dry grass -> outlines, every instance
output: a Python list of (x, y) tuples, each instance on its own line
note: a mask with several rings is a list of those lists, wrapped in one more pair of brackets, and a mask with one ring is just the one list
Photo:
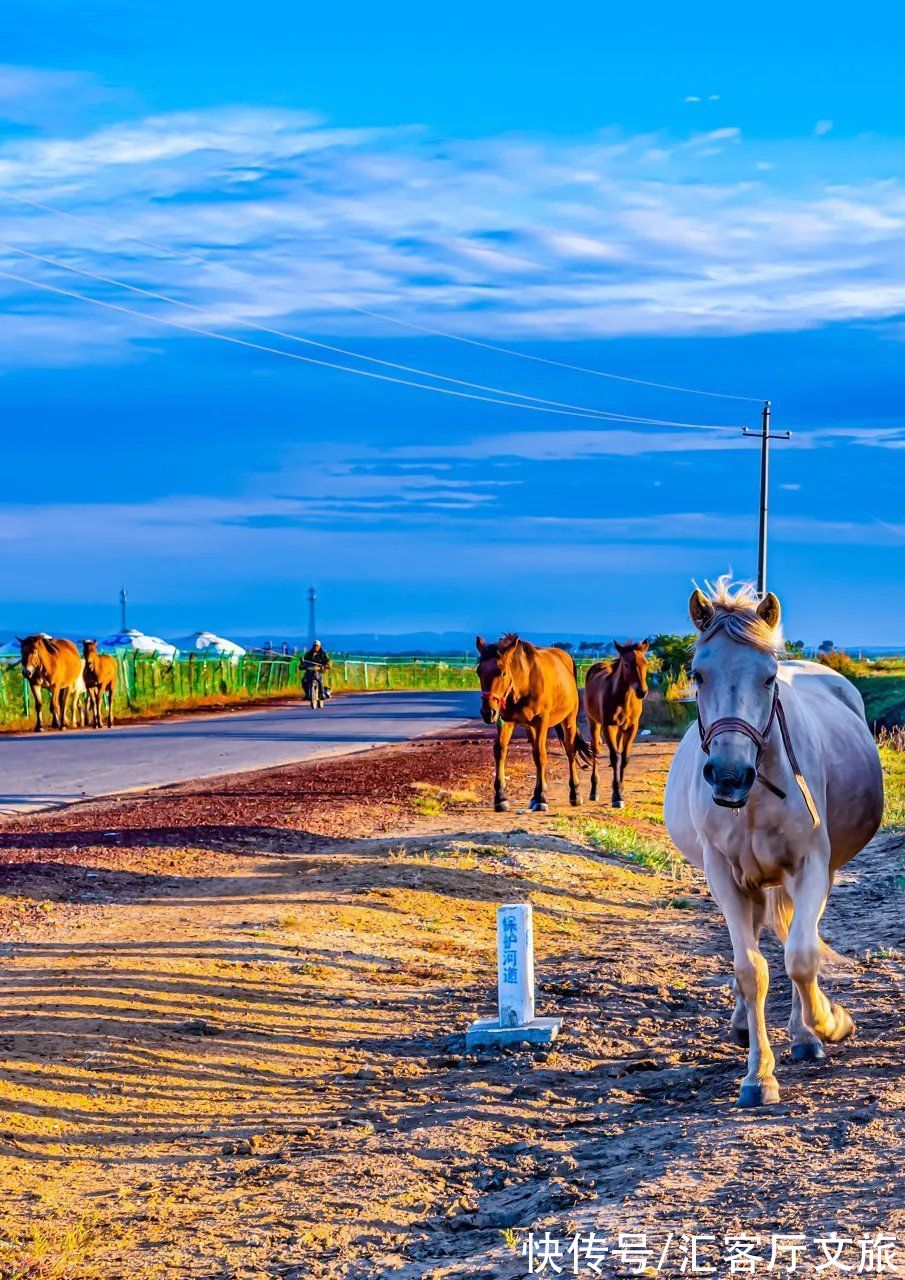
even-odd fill
[(94, 1215), (87, 1214), (69, 1223), (37, 1223), (33, 1225), (25, 1239), (20, 1242), (8, 1241), (8, 1248), (0, 1256), (0, 1280), (95, 1280), (99, 1280), (103, 1273), (92, 1263), (91, 1254), (100, 1237), (99, 1223)]
[(476, 801), (477, 797), (473, 791), (450, 789), (422, 782), (411, 783), (413, 793), (411, 805), (417, 815), (424, 817), (435, 817), (445, 813), (451, 804), (468, 804)]

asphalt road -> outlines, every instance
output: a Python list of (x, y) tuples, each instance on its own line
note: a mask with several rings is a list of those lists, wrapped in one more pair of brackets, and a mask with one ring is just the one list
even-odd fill
[(443, 693), (384, 693), (336, 697), (317, 713), (300, 704), (260, 710), (180, 717), (100, 731), (45, 732), (40, 735), (0, 735), (0, 814), (19, 813), (137, 789), (351, 753), (403, 741), (457, 726), (478, 715), (478, 697), (472, 692)]

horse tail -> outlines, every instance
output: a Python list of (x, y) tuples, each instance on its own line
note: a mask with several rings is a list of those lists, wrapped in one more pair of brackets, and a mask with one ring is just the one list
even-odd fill
[(592, 746), (576, 729), (574, 744), (575, 750), (579, 757), (584, 763), (589, 764), (593, 762), (596, 756)]
[[(770, 924), (779, 941), (784, 944), (788, 937), (794, 911), (793, 900), (783, 887), (773, 887), (766, 890), (767, 908)], [(821, 960), (833, 964), (847, 965), (849, 961), (826, 944), (823, 939), (819, 939), (820, 953)]]
[(791, 898), (784, 888), (780, 887), (767, 888), (766, 894), (768, 918), (772, 929), (779, 941), (784, 944), (788, 937), (793, 914), (793, 903)]
[[(595, 756), (592, 746), (578, 733), (577, 728), (573, 739), (574, 749), (580, 760), (587, 764), (592, 762)], [(565, 738), (565, 733), (563, 724), (554, 726), (554, 731), (564, 749), (566, 745)]]

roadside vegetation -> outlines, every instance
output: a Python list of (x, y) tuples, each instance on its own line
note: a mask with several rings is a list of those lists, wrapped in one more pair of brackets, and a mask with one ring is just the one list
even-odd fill
[(880, 752), (884, 773), (885, 797), (884, 827), (894, 829), (905, 827), (905, 726), (894, 730), (881, 730), (878, 737)]

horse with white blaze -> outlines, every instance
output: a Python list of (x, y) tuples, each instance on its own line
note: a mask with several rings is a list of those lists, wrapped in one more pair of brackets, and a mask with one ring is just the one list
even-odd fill
[(687, 731), (673, 758), (666, 787), (665, 818), (671, 838), (689, 862), (705, 872), (710, 889), (726, 919), (733, 949), (736, 1002), (729, 1029), (736, 1042), (749, 1045), (748, 1072), (742, 1084), (738, 1104), (749, 1106), (778, 1102), (779, 1094), (765, 1018), (769, 973), (758, 939), (767, 917), (785, 946), (785, 969), (794, 986), (789, 1032), (795, 1060), (824, 1060), (823, 1043), (841, 1041), (854, 1030), (848, 1011), (825, 996), (818, 982), (819, 961), (826, 950), (817, 930), (836, 873), (869, 842), (882, 822), (883, 786), (878, 750), (866, 722), (860, 696), (848, 681), (822, 664), (784, 660), (779, 601), (771, 592), (761, 600), (747, 583), (736, 588), (725, 577), (706, 592), (693, 591), (689, 613), (698, 633), (691, 669), (697, 692), (698, 722)]

